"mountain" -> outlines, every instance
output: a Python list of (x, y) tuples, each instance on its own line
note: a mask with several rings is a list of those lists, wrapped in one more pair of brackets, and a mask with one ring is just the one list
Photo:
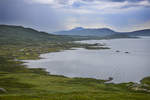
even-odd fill
[(55, 32), (55, 33), (61, 35), (59, 34), (64, 35), (73, 35), (88, 36), (102, 36), (102, 37), (114, 34), (116, 34), (116, 32), (110, 29), (106, 28), (92, 29), (85, 28), (79, 27), (73, 29), (72, 30), (64, 31)]
[(70, 41), (74, 39), (75, 38), (67, 36), (61, 35), (59, 35), (49, 34), (45, 32), (41, 32), (30, 28), (25, 28), (21, 26), (4, 25), (3, 25), (0, 25), (0, 45), (5, 44), (18, 44), (16, 45), (21, 44), (31, 44), (35, 43), (33, 44), (41, 43), (56, 42), (61, 42)]
[(141, 30), (130, 32), (129, 32), (124, 33), (130, 36), (150, 36), (150, 29), (143, 29), (145, 30)]
[(57, 34), (61, 35), (59, 34), (64, 35), (72, 35), (87, 36), (92, 36), (107, 37), (121, 37), (136, 36), (150, 36), (150, 29), (141, 30), (130, 32), (116, 32), (108, 28), (102, 28), (94, 29), (90, 29), (79, 27), (73, 29), (72, 30), (64, 31), (55, 32), (55, 34)]
[(56, 42), (54, 43), (61, 42), (65, 42), (77, 40), (95, 39), (103, 38), (125, 38), (137, 36), (150, 36), (150, 29), (141, 30), (132, 32), (125, 32), (119, 33), (121, 32), (116, 32), (112, 30), (106, 28), (96, 29), (87, 29), (80, 27), (78, 27), (68, 31), (62, 31), (56, 34), (60, 34), (62, 35), (51, 34), (44, 32), (39, 31), (29, 28), (25, 28), (21, 26), (4, 25), (0, 25), (0, 45), (7, 44), (12, 44), (16, 45), (21, 44), (28, 44), (26, 45), (37, 44), (49, 43)]
[(77, 27), (71, 30), (72, 31), (80, 31), (85, 29), (81, 27)]

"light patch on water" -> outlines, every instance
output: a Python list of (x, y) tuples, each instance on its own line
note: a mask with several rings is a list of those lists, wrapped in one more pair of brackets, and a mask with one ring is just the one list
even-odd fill
[[(82, 41), (80, 42), (89, 43), (104, 43), (109, 47), (112, 49), (104, 50), (88, 50), (81, 48), (74, 50), (67, 50), (60, 52), (56, 52), (52, 53), (42, 54), (41, 57), (46, 59), (34, 60), (26, 60), (27, 63), (24, 63), (30, 67), (35, 68), (41, 67), (44, 68), (52, 74), (60, 75), (64, 75), (70, 77), (87, 77), (101, 79), (108, 79), (108, 77), (112, 77), (114, 78), (113, 82), (117, 83), (124, 82), (130, 82), (130, 81), (134, 82), (138, 82), (143, 78), (150, 75), (150, 44), (149, 46), (150, 41), (150, 37), (146, 37), (148, 38), (132, 39), (122, 39), (102, 40), (92, 40)], [(121, 52), (116, 52), (116, 50), (118, 50)], [(125, 53), (125, 52), (129, 52), (130, 53)]]

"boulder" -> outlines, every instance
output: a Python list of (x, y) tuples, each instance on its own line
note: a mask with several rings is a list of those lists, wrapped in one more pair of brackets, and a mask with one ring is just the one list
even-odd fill
[(3, 88), (0, 88), (0, 93), (7, 93), (7, 90)]
[(116, 50), (116, 52), (121, 52), (118, 50)]

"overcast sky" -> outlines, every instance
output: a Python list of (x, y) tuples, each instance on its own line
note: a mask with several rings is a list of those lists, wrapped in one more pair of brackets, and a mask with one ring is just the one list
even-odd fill
[(51, 32), (63, 30), (67, 30), (75, 27), (96, 28), (110, 28), (116, 31), (131, 31), (150, 28), (150, 0), (0, 0), (0, 24), (6, 24), (21, 25), (26, 27), (30, 27), (43, 31)]

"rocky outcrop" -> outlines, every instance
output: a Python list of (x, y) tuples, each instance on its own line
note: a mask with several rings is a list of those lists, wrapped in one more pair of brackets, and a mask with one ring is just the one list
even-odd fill
[(0, 88), (0, 93), (7, 93), (7, 90), (3, 88)]
[(148, 90), (149, 86), (150, 85), (144, 84), (140, 84), (134, 83), (133, 85), (129, 86), (130, 89), (136, 91), (137, 91), (150, 92), (149, 88)]

